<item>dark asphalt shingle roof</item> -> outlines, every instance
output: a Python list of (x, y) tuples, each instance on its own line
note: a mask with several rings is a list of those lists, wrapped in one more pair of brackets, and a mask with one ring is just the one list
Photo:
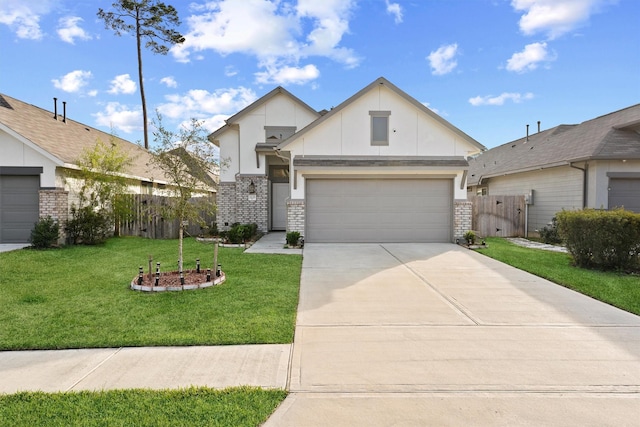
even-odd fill
[(584, 160), (629, 159), (640, 159), (640, 103), (633, 106), (595, 118), (576, 125), (561, 125), (502, 145), (486, 151), (469, 161), (468, 185), (475, 185), (484, 178), (561, 165)]

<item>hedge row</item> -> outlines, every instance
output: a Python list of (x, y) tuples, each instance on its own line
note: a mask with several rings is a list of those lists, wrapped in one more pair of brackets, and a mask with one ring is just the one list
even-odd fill
[(591, 209), (585, 209), (580, 211), (562, 211), (556, 215), (559, 232), (573, 258), (576, 265), (583, 267), (606, 269), (626, 269), (638, 267), (640, 254), (640, 214), (622, 210), (607, 211)]

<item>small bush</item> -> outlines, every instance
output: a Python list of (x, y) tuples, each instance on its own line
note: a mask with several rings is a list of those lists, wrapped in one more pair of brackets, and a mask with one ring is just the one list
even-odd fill
[(546, 226), (539, 230), (540, 237), (544, 243), (549, 244), (559, 244), (563, 242), (558, 232), (557, 223), (557, 219), (554, 215), (551, 222), (548, 227)]
[(112, 233), (113, 229), (111, 221), (109, 217), (106, 213), (94, 211), (90, 205), (79, 209), (74, 206), (71, 209), (72, 218), (68, 220), (65, 229), (70, 244), (75, 244), (96, 245), (105, 241)]
[(470, 230), (464, 233), (463, 238), (470, 244), (474, 244), (475, 242), (476, 236), (475, 232), (474, 232)]
[(301, 236), (300, 232), (295, 231), (291, 231), (286, 234), (286, 239), (287, 245), (292, 247), (297, 246)]
[(557, 214), (558, 230), (577, 266), (597, 268), (606, 270), (635, 268), (639, 266), (640, 248), (640, 215), (624, 210), (603, 211), (591, 209), (585, 209), (581, 211), (562, 211)]
[(38, 249), (50, 248), (56, 244), (59, 237), (59, 233), (60, 229), (59, 225), (50, 215), (44, 218), (40, 218), (34, 225), (34, 229), (32, 230), (30, 239), (32, 246)]
[(254, 223), (250, 224), (246, 224), (234, 223), (231, 228), (227, 231), (226, 236), (228, 240), (232, 243), (242, 243), (250, 240), (257, 235), (258, 226)]

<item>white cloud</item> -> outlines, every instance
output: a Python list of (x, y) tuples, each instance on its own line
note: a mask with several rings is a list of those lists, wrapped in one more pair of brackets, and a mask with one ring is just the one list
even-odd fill
[(79, 92), (82, 88), (88, 84), (88, 79), (92, 78), (92, 73), (89, 71), (79, 70), (75, 70), (65, 75), (58, 79), (52, 79), (55, 88), (62, 90), (66, 92), (73, 93)]
[(131, 79), (129, 74), (121, 74), (123, 75), (118, 75), (110, 82), (111, 86), (107, 93), (114, 94), (130, 94), (135, 93), (137, 86), (135, 82)]
[(270, 67), (289, 67), (298, 68), (300, 59), (315, 56), (327, 57), (350, 68), (357, 66), (361, 59), (350, 49), (339, 45), (349, 29), (349, 19), (356, 0), (299, 0), (296, 5), (286, 2), (263, 0), (219, 0), (192, 7), (192, 11), (197, 12), (186, 19), (189, 30), (185, 36), (186, 40), (183, 44), (172, 47), (171, 51), (177, 61), (189, 62), (196, 53), (211, 49), (221, 55), (240, 53), (256, 57), (259, 68), (264, 68), (266, 74), (271, 73)]
[(175, 88), (177, 87), (177, 83), (174, 77), (172, 76), (166, 76), (168, 77), (164, 77), (159, 81), (164, 84), (168, 87), (171, 88)]
[(523, 94), (517, 93), (507, 93), (505, 92), (498, 96), (478, 96), (469, 99), (469, 103), (474, 106), (491, 105), (495, 106), (499, 106), (504, 105), (505, 102), (509, 100), (515, 103), (520, 103), (525, 100), (529, 100), (534, 98), (533, 93), (527, 93)]
[(43, 34), (40, 25), (40, 20), (42, 16), (47, 14), (52, 10), (53, 0), (26, 1), (24, 0), (3, 0), (0, 3), (0, 23), (9, 26), (11, 30), (15, 32), (18, 38), (25, 39), (38, 40), (42, 38)]
[(280, 85), (293, 84), (297, 84), (301, 85), (319, 78), (320, 73), (317, 67), (314, 64), (310, 64), (303, 67), (297, 67), (285, 66), (281, 68), (269, 67), (266, 71), (256, 73), (256, 82), (263, 84), (276, 84)]
[(432, 69), (432, 74), (437, 75), (443, 75), (453, 71), (457, 65), (455, 58), (457, 54), (458, 45), (455, 42), (454, 44), (444, 45), (439, 48), (435, 51), (431, 52), (427, 58), (430, 62), (430, 65)]
[(227, 65), (229, 66), (225, 66), (225, 71), (224, 69), (225, 75), (225, 76), (230, 77), (234, 76), (238, 74), (238, 72), (233, 65)]
[(74, 44), (76, 38), (82, 40), (88, 40), (92, 38), (91, 36), (84, 31), (84, 30), (77, 24), (84, 20), (80, 17), (68, 16), (59, 19), (58, 27), (57, 32), (60, 38), (67, 43)]
[(134, 109), (130, 109), (130, 108), (117, 102), (109, 102), (104, 109), (104, 110), (93, 115), (96, 119), (96, 124), (103, 126), (107, 126), (127, 133), (131, 133), (143, 130), (142, 110), (139, 106)]
[(598, 12), (602, 5), (612, 2), (610, 0), (512, 0), (511, 5), (516, 11), (524, 13), (520, 19), (519, 23), (520, 29), (525, 35), (533, 35), (539, 33), (545, 33), (549, 39), (554, 39), (583, 25), (588, 21), (591, 15)]
[(552, 61), (556, 59), (555, 55), (550, 54), (547, 49), (547, 45), (546, 41), (541, 43), (533, 43), (525, 46), (524, 51), (515, 53), (507, 62), (506, 70), (521, 73), (522, 73), (536, 69), (539, 63)]
[(165, 117), (187, 123), (193, 118), (203, 120), (205, 128), (212, 131), (224, 124), (223, 120), (227, 118), (232, 114), (244, 108), (256, 100), (257, 96), (251, 89), (243, 87), (234, 88), (220, 89), (212, 93), (205, 90), (191, 90), (182, 95), (168, 95), (164, 97), (168, 102), (160, 105), (157, 109)]
[(297, 47), (291, 35), (296, 29), (297, 25), (295, 18), (292, 14), (278, 13), (277, 4), (266, 0), (244, 0), (240, 1), (225, 0), (209, 2), (202, 6), (196, 15), (192, 15), (185, 20), (190, 30), (185, 35), (186, 40), (183, 44), (174, 46), (171, 51), (174, 56), (178, 61), (189, 62), (191, 53), (206, 50), (213, 50), (222, 55), (226, 55), (238, 52), (263, 57), (274, 56), (293, 55)]
[(390, 3), (389, 0), (385, 0), (386, 4), (386, 12), (394, 16), (394, 20), (396, 24), (402, 23), (403, 21), (403, 13), (401, 5), (398, 3)]

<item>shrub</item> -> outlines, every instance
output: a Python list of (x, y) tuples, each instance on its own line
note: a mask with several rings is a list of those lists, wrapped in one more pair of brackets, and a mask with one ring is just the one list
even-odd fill
[(71, 244), (76, 244), (95, 245), (103, 242), (112, 234), (112, 224), (108, 213), (94, 211), (90, 205), (79, 209), (72, 207), (71, 210), (72, 218), (68, 220), (64, 230), (67, 232), (68, 239)]
[(463, 238), (470, 244), (474, 244), (475, 242), (476, 236), (475, 232), (474, 232), (470, 230), (464, 233)]
[(544, 243), (551, 244), (558, 244), (563, 242), (558, 232), (557, 223), (557, 219), (554, 215), (551, 222), (548, 227), (546, 226), (539, 230), (540, 237)]
[(640, 214), (622, 210), (605, 211), (590, 209), (585, 209), (581, 211), (562, 211), (557, 214), (558, 230), (574, 260), (576, 265), (582, 267), (593, 267), (603, 269), (625, 269), (637, 267), (639, 263), (640, 251)]
[(228, 240), (232, 243), (241, 243), (245, 242), (249, 240), (257, 234), (258, 226), (254, 223), (250, 224), (246, 224), (234, 223), (231, 228), (227, 232), (227, 236)]
[(287, 245), (292, 247), (297, 246), (301, 236), (300, 232), (295, 231), (291, 231), (286, 234), (286, 239)]
[(30, 240), (34, 248), (41, 249), (48, 248), (54, 246), (58, 241), (60, 228), (58, 223), (50, 216), (44, 218), (40, 218), (34, 225), (34, 228), (31, 232)]

